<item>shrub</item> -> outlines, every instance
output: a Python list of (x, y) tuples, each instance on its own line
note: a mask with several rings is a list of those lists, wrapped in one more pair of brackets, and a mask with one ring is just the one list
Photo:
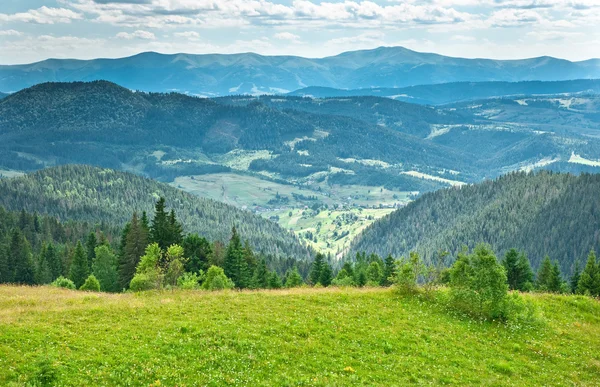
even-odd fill
[(423, 270), (423, 265), (419, 256), (416, 252), (411, 252), (408, 260), (404, 258), (397, 263), (396, 270), (393, 277), (393, 282), (397, 287), (398, 291), (403, 294), (412, 294), (418, 292), (417, 281)]
[(130, 283), (130, 289), (135, 292), (150, 290), (157, 288), (158, 284), (157, 274), (154, 270), (154, 272), (139, 273), (134, 276)]
[(100, 290), (100, 284), (96, 277), (92, 274), (87, 277), (87, 278), (84, 283), (80, 288), (80, 290), (87, 291), (99, 292)]
[(202, 277), (202, 270), (199, 274), (186, 272), (177, 279), (177, 286), (181, 288), (191, 290), (200, 288), (200, 281)]
[(488, 246), (482, 244), (477, 246), (473, 254), (469, 256), (463, 252), (452, 267), (450, 273), (450, 302), (456, 308), (470, 315), (484, 319), (506, 319), (508, 312), (508, 287), (505, 269), (497, 260), (493, 252)]
[(337, 278), (332, 281), (332, 286), (343, 287), (345, 287), (356, 286), (356, 285), (352, 277), (348, 276), (345, 276), (341, 278)]
[(224, 273), (223, 269), (219, 267), (213, 265), (208, 269), (204, 283), (202, 284), (202, 288), (206, 290), (217, 290), (230, 289), (234, 287), (233, 281), (228, 278)]
[(74, 290), (76, 289), (75, 284), (71, 280), (66, 278), (62, 276), (59, 276), (55, 281), (51, 283), (51, 285), (56, 287), (70, 289)]

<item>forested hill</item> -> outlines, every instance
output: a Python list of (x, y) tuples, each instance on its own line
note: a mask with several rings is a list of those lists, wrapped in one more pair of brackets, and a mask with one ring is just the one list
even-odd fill
[(579, 176), (546, 172), (540, 172), (535, 174), (514, 173), (480, 184), (442, 190), (424, 195), (404, 208), (396, 211), (367, 228), (357, 239), (350, 250), (352, 254), (358, 251), (376, 252), (381, 255), (391, 254), (395, 256), (405, 255), (411, 250), (419, 251), (429, 259), (437, 252), (443, 249), (455, 254), (464, 245), (471, 247), (480, 242), (488, 242), (500, 254), (513, 247), (525, 250), (535, 269), (546, 254), (560, 262), (563, 273), (570, 273), (575, 260), (579, 259), (583, 264), (590, 248), (600, 249), (600, 174), (583, 174)]
[(77, 165), (67, 165), (43, 170), (17, 178), (0, 180), (0, 205), (10, 210), (22, 210), (51, 215), (63, 220), (74, 220), (95, 223), (103, 222), (121, 226), (129, 221), (134, 211), (152, 213), (156, 201), (160, 196), (165, 197), (168, 206), (174, 209), (186, 232), (194, 232), (211, 240), (227, 241), (231, 234), (231, 229), (235, 224), (242, 239), (247, 239), (256, 250), (263, 253), (300, 258), (305, 258), (308, 252), (293, 235), (275, 224), (250, 213), (222, 203), (197, 197), (161, 183), (132, 174), (94, 167)]

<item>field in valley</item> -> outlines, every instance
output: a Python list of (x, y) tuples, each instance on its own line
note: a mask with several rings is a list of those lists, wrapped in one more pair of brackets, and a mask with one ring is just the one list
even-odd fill
[(441, 306), (414, 298), (399, 296), (389, 289), (303, 289), (272, 291), (238, 292), (163, 291), (138, 294), (102, 294), (78, 292), (46, 287), (22, 287), (0, 286), (0, 386), (38, 385), (128, 385), (165, 386), (220, 385), (285, 386), (450, 384), (454, 385), (597, 385), (600, 374), (600, 303), (589, 298), (571, 296), (523, 295), (536, 305), (542, 317), (538, 327), (507, 326), (496, 323), (481, 323), (450, 313)]

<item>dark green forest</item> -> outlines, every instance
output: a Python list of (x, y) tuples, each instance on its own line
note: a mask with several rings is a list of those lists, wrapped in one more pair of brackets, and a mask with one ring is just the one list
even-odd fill
[(590, 249), (600, 250), (600, 174), (589, 174), (573, 175), (548, 172), (533, 173), (513, 173), (478, 184), (441, 190), (426, 194), (368, 227), (354, 242), (351, 248), (351, 255), (363, 251), (375, 252), (380, 255), (402, 256), (413, 250), (418, 252), (428, 261), (432, 261), (442, 252), (447, 251), (454, 257), (465, 245), (472, 248), (480, 242), (488, 243), (501, 255), (514, 246), (522, 249), (531, 261), (533, 267), (537, 269), (546, 255), (559, 262), (561, 270), (565, 273), (571, 273), (578, 260), (582, 265)]
[(128, 221), (133, 212), (151, 212), (155, 202), (159, 197), (165, 197), (181, 222), (185, 232), (196, 233), (210, 240), (228, 241), (232, 227), (236, 225), (241, 235), (248, 239), (252, 248), (262, 253), (278, 256), (288, 256), (298, 258), (307, 257), (309, 253), (291, 232), (281, 229), (278, 225), (247, 212), (222, 203), (197, 197), (162, 183), (128, 173), (88, 166), (74, 165), (65, 165), (35, 172), (22, 177), (0, 180), (0, 204), (8, 210), (34, 212), (51, 215), (62, 221), (72, 220), (88, 222), (92, 224), (104, 223), (121, 227)]

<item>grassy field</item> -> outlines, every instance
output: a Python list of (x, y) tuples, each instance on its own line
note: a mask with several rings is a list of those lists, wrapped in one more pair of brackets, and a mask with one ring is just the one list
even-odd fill
[[(293, 231), (305, 241), (317, 249), (318, 251), (335, 254), (343, 252), (349, 247), (352, 240), (369, 225), (378, 219), (392, 212), (394, 209), (389, 208), (373, 209), (356, 209), (321, 211), (317, 214), (310, 210), (297, 209), (291, 210), (283, 210), (271, 213), (279, 217), (278, 223), (282, 227)], [(307, 234), (313, 236), (312, 240), (307, 239)]]
[(0, 286), (0, 386), (38, 385), (79, 386), (145, 385), (149, 386), (240, 385), (255, 386), (422, 385), (426, 384), (539, 386), (544, 385), (598, 386), (600, 379), (600, 303), (591, 299), (570, 296), (526, 295), (539, 309), (543, 322), (534, 328), (475, 322), (418, 299), (401, 297), (386, 289), (305, 289), (277, 291), (208, 293), (189, 291), (113, 295), (84, 293), (45, 287), (35, 288)]

